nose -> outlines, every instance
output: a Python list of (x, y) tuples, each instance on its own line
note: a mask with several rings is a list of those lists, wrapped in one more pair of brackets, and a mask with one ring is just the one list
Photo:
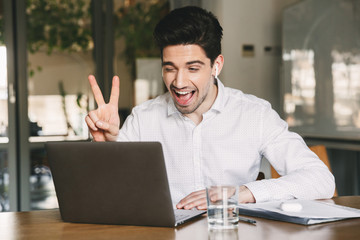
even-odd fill
[(179, 89), (184, 88), (187, 86), (187, 75), (185, 71), (180, 69), (177, 72), (177, 73), (173, 82), (173, 85), (177, 88)]

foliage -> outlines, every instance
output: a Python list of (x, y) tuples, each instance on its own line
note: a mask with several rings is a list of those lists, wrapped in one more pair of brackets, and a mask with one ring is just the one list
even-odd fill
[[(50, 55), (54, 50), (71, 52), (92, 50), (94, 46), (92, 38), (91, 23), (91, 5), (89, 0), (26, 0), (27, 34), (27, 48), (30, 53), (35, 53), (40, 50), (44, 50)], [(137, 57), (159, 57), (160, 53), (153, 39), (153, 29), (158, 21), (169, 12), (169, 5), (168, 0), (146, 1), (144, 0), (118, 9), (114, 17), (115, 35), (116, 38), (124, 38), (125, 42), (125, 50), (121, 55), (130, 66), (132, 75), (135, 76), (135, 62)], [(3, 16), (0, 14), (0, 44), (4, 42), (3, 29)], [(29, 75), (33, 77), (35, 70), (41, 71), (41, 67), (34, 68), (28, 62)]]
[[(79, 135), (79, 134), (72, 125), (70, 121), (69, 114), (68, 116), (67, 109), (66, 100), (67, 92), (65, 91), (64, 84), (62, 80), (61, 79), (58, 83), (58, 86), (59, 92), (62, 98), (62, 107), (67, 126), (68, 132), (67, 134), (70, 135), (72, 131), (73, 133), (74, 131), (75, 135)], [(78, 91), (76, 102), (78, 107), (83, 111), (87, 112), (89, 111), (88, 106), (86, 99), (86, 97), (83, 93), (79, 92)]]
[[(90, 4), (87, 5), (84, 0), (26, 0), (27, 36), (27, 45), (28, 49), (31, 53), (35, 53), (37, 51), (43, 46), (47, 46), (47, 53), (51, 54), (54, 49), (65, 51), (73, 51), (86, 50), (92, 47), (91, 25), (86, 22), (86, 19), (91, 19), (90, 12)], [(0, 16), (0, 44), (4, 44), (4, 18), (3, 13)]]
[[(90, 1), (80, 0), (26, 0), (27, 45), (27, 48), (30, 53), (36, 53), (41, 49), (46, 51), (49, 55), (55, 50), (71, 52), (91, 50), (93, 46), (91, 27), (90, 21), (91, 19), (90, 4), (85, 3)], [(4, 19), (2, 14), (0, 14), (0, 44), (4, 44)], [(29, 74), (30, 77), (34, 75), (35, 70), (41, 71), (42, 67), (38, 66), (34, 69), (29, 62), (28, 64)]]
[(137, 57), (159, 57), (160, 53), (153, 39), (153, 31), (158, 21), (166, 15), (169, 11), (169, 4), (167, 0), (158, 0), (156, 3), (143, 1), (126, 7), (122, 7), (116, 12), (115, 21), (116, 28), (115, 31), (116, 37), (123, 37), (125, 40), (125, 48), (122, 56), (131, 67), (133, 78), (135, 75), (135, 62)]
[[(27, 0), (26, 12), (27, 22), (27, 48), (30, 53), (36, 53), (41, 49), (46, 51), (49, 56), (54, 50), (72, 52), (86, 51), (92, 48), (93, 44), (92, 39), (91, 24), (87, 22), (91, 20), (90, 4), (86, 5), (85, 0)], [(28, 63), (29, 74), (30, 78), (34, 75), (35, 69), (32, 68), (31, 63)], [(42, 68), (39, 65), (36, 69), (37, 71), (41, 71)]]
[(76, 51), (85, 51), (92, 48), (92, 40), (91, 25), (85, 21), (91, 19), (90, 12), (90, 6), (87, 7), (84, 0), (27, 0), (26, 14), (27, 18), (27, 45), (29, 52), (34, 53), (44, 46), (46, 46), (47, 53), (51, 54), (54, 49), (71, 52)]

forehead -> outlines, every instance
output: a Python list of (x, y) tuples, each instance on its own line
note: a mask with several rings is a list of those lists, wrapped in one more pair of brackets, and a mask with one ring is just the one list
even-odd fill
[(205, 63), (206, 64), (210, 64), (210, 60), (206, 55), (204, 50), (198, 45), (193, 44), (190, 44), (186, 45), (174, 45), (168, 46), (163, 49), (163, 62), (171, 62), (175, 64), (181, 64), (181, 63), (185, 64), (188, 62), (199, 60)]

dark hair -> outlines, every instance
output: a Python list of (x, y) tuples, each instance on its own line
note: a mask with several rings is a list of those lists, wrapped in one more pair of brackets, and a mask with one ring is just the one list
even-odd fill
[(217, 57), (221, 54), (221, 49), (222, 29), (216, 17), (210, 12), (198, 7), (189, 6), (187, 7), (179, 8), (172, 11), (162, 19), (160, 21), (156, 26), (153, 34), (156, 42), (160, 49), (162, 57), (163, 50), (166, 46), (175, 45), (180, 45), (195, 44), (200, 46), (205, 52), (207, 57), (211, 59), (211, 66)]

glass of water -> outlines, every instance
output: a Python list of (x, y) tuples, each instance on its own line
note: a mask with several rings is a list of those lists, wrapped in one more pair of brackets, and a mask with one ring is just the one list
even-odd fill
[(209, 229), (237, 229), (239, 220), (237, 208), (238, 200), (238, 186), (222, 185), (211, 185), (206, 187), (207, 202), (208, 214), (208, 225)]

